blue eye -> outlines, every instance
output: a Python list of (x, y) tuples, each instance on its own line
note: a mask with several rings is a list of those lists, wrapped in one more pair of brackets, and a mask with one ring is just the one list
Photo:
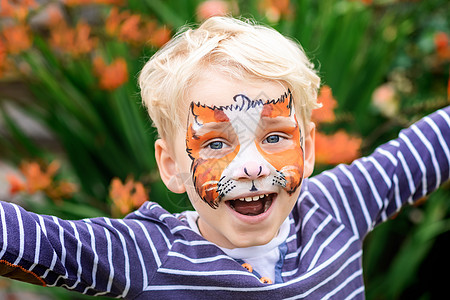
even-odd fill
[(223, 147), (223, 142), (219, 141), (215, 141), (208, 144), (208, 146), (209, 148), (215, 150), (222, 149)]
[(269, 136), (264, 140), (268, 143), (278, 143), (280, 140), (280, 136), (278, 135), (271, 135)]

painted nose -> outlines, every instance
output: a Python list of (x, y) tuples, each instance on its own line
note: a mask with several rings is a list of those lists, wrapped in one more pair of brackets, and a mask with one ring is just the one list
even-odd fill
[(245, 163), (242, 167), (240, 167), (236, 170), (234, 175), (235, 179), (248, 179), (253, 180), (257, 179), (261, 177), (268, 176), (269, 172), (268, 168), (261, 164), (253, 161), (250, 161)]

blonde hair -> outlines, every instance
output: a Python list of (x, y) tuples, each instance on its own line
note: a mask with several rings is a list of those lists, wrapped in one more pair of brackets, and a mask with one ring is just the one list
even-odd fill
[(304, 125), (310, 118), (312, 109), (317, 108), (317, 93), (320, 83), (320, 79), (314, 70), (313, 64), (309, 61), (300, 45), (280, 34), (274, 29), (253, 23), (247, 20), (243, 21), (228, 17), (213, 17), (208, 19), (195, 30), (188, 27), (183, 28), (144, 65), (139, 77), (139, 82), (142, 100), (160, 136), (168, 142), (183, 125), (181, 118), (186, 112), (182, 112), (184, 100), (189, 88), (200, 74), (199, 70), (214, 66), (214, 69), (230, 74), (232, 78), (241, 79), (250, 77), (258, 79), (279, 81), (287, 85), (293, 96), (296, 113), (302, 120)]

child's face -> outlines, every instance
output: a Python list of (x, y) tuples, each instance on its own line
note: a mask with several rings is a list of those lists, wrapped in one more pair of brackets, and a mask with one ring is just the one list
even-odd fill
[(312, 135), (310, 131), (305, 135), (304, 128), (298, 121), (293, 105), (291, 93), (286, 87), (276, 81), (237, 81), (216, 72), (209, 71), (191, 88), (188, 97), (190, 104), (186, 108), (186, 130), (177, 134), (175, 142), (174, 160), (180, 182), (186, 190), (193, 205), (200, 215), (199, 224), (200, 231), (205, 238), (221, 246), (229, 248), (255, 246), (267, 243), (276, 235), (281, 224), (290, 212), (298, 196), (302, 179), (311, 173), (309, 160), (305, 171), (305, 143), (311, 143)]

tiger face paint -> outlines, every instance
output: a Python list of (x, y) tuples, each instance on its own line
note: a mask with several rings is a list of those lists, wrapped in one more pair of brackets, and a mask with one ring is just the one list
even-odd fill
[(233, 104), (225, 106), (209, 106), (192, 102), (189, 109), (188, 125), (186, 137), (186, 151), (192, 160), (191, 173), (194, 186), (200, 198), (213, 208), (217, 207), (222, 200), (229, 200), (264, 193), (277, 193), (282, 188), (289, 194), (293, 194), (300, 185), (303, 178), (303, 155), (301, 131), (295, 115), (293, 104), (292, 93), (288, 91), (275, 100), (252, 100), (242, 94), (235, 95)]

